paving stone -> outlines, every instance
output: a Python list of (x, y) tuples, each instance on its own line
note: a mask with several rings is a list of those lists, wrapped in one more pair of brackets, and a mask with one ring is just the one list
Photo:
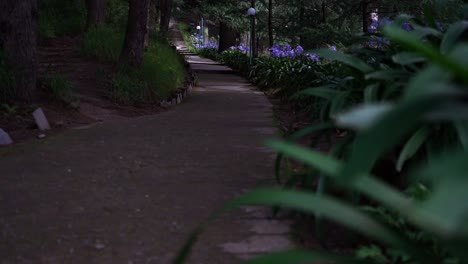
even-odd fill
[(286, 236), (282, 235), (267, 235), (259, 235), (248, 238), (250, 239), (239, 242), (233, 242), (222, 244), (221, 246), (225, 252), (242, 255), (244, 254), (261, 253), (265, 253), (285, 250), (290, 249), (294, 246), (292, 243)]
[(49, 123), (42, 109), (43, 108), (38, 108), (33, 112), (33, 116), (35, 121), (37, 125), (40, 130), (50, 130), (51, 128)]
[(0, 145), (9, 145), (13, 143), (13, 141), (7, 132), (6, 132), (2, 129), (0, 129)]

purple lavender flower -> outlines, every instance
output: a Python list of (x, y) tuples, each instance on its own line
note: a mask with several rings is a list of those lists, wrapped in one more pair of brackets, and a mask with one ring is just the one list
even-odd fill
[(311, 54), (307, 54), (305, 55), (307, 59), (313, 60), (314, 61), (318, 61), (320, 60), (320, 56), (319, 55), (314, 53), (309, 53)]

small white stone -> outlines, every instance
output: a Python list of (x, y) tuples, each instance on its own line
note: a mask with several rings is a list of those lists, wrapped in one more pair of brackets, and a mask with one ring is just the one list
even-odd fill
[(9, 145), (13, 143), (13, 141), (7, 132), (6, 132), (2, 129), (0, 129), (0, 145)]
[(101, 250), (105, 248), (106, 247), (103, 243), (99, 242), (96, 242), (95, 247), (97, 250)]
[(40, 134), (36, 137), (39, 139), (43, 139), (46, 138), (46, 135), (44, 134)]
[(43, 108), (38, 108), (33, 112), (33, 116), (35, 121), (37, 125), (40, 130), (50, 130), (51, 128), (49, 123), (42, 109)]

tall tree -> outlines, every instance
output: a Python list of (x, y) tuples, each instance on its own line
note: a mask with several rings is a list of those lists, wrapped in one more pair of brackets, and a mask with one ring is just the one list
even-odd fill
[(122, 52), (120, 56), (120, 62), (123, 64), (127, 64), (134, 67), (139, 67), (141, 64), (143, 59), (145, 40), (145, 36), (147, 32), (147, 25), (149, 4), (149, 0), (129, 0), (129, 7), (127, 28), (125, 37), (124, 46)]
[(106, 0), (86, 0), (87, 12), (87, 27), (88, 29), (94, 26), (102, 25), (105, 21), (106, 15)]
[(24, 101), (31, 101), (36, 87), (37, 69), (37, 0), (0, 0), (0, 48), (4, 50), (6, 63), (11, 69), (14, 75), (16, 87), (15, 93), (17, 98)]
[[(251, 35), (252, 41), (251, 39), (252, 45), (252, 55), (253, 57), (257, 57), (258, 50), (257, 49), (257, 45), (256, 22), (256, 18), (254, 15), (252, 18), (251, 24), (252, 22), (252, 37)], [(251, 0), (251, 7), (255, 8), (256, 6), (256, 0)], [(258, 11), (257, 12), (258, 14)]]
[(169, 29), (169, 25), (172, 11), (172, 0), (160, 0), (160, 31), (164, 34), (166, 34), (167, 33)]
[(273, 0), (268, 0), (268, 29), (269, 45), (270, 49), (272, 47), (274, 43), (273, 34)]
[(237, 33), (232, 27), (225, 22), (222, 21), (218, 24), (220, 24), (219, 35), (219, 53), (229, 49), (231, 47), (236, 45), (237, 44), (237, 40), (236, 39), (238, 34)]

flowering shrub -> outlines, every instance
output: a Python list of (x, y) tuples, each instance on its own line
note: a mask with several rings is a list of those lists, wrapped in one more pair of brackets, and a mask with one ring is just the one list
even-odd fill
[(203, 57), (216, 60), (218, 57), (218, 43), (215, 41), (211, 40), (203, 44), (199, 43), (195, 43), (194, 46), (198, 54)]
[(241, 45), (235, 46), (230, 47), (230, 50), (234, 50), (239, 51), (243, 53), (248, 53), (250, 50), (250, 48), (244, 44), (243, 43), (239, 44)]

